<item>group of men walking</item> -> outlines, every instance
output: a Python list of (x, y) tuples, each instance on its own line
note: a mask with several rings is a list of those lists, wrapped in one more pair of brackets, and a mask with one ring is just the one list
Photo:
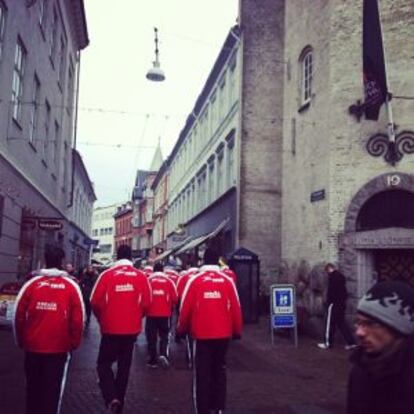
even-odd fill
[[(158, 264), (144, 272), (134, 267), (131, 260), (131, 249), (127, 246), (120, 246), (117, 252), (118, 260), (113, 267), (103, 272), (94, 284), (89, 283), (90, 298), (83, 295), (76, 280), (60, 270), (64, 254), (58, 246), (48, 246), (45, 255), (46, 268), (25, 283), (17, 297), (14, 328), (17, 344), (25, 350), (26, 396), (26, 413), (31, 414), (54, 414), (59, 412), (71, 354), (80, 344), (85, 323), (84, 301), (88, 302), (99, 323), (102, 334), (97, 363), (99, 384), (106, 407), (113, 413), (122, 413), (124, 405), (134, 345), (146, 319), (145, 329), (148, 345), (148, 366), (169, 368), (168, 339), (174, 307), (179, 304), (176, 338), (191, 338), (192, 350), (189, 354), (193, 367), (193, 392), (195, 412), (201, 414), (222, 413), (225, 407), (226, 397), (226, 356), (230, 340), (240, 338), (242, 330), (241, 310), (233, 273), (218, 266), (218, 253), (212, 249), (206, 249), (203, 267), (190, 269), (180, 276)], [(347, 292), (345, 278), (331, 263), (325, 267), (328, 278), (327, 307), (325, 340), (317, 346), (328, 351), (333, 347), (336, 326), (343, 333), (347, 349), (352, 349), (351, 361), (353, 365), (350, 375), (347, 400), (348, 414), (411, 414), (414, 409), (414, 291), (409, 284), (401, 281), (379, 282), (359, 300), (355, 322), (356, 341), (345, 319)]]
[[(226, 389), (226, 355), (230, 339), (241, 337), (242, 322), (241, 309), (235, 284), (232, 278), (218, 267), (218, 252), (207, 249), (204, 258), (205, 265), (173, 280), (159, 264), (144, 272), (132, 266), (130, 246), (123, 245), (117, 249), (117, 262), (112, 267), (101, 274), (94, 285), (90, 295), (90, 306), (99, 323), (102, 336), (99, 349), (97, 364), (99, 384), (106, 407), (112, 413), (122, 413), (124, 405), (134, 346), (138, 335), (142, 330), (144, 316), (149, 356), (148, 365), (154, 367), (159, 364), (165, 368), (169, 367), (168, 341), (172, 312), (180, 300), (180, 307), (176, 331), (177, 337), (190, 336), (194, 342), (193, 351), (194, 365), (193, 386), (195, 411), (201, 414), (220, 413), (225, 409)], [(15, 319), (15, 333), (17, 344), (25, 350), (25, 368), (27, 384), (26, 397), (26, 413), (31, 414), (54, 414), (59, 412), (71, 353), (80, 345), (85, 319), (84, 301), (78, 285), (68, 274), (60, 270), (64, 254), (59, 246), (47, 246), (45, 257), (46, 268), (24, 285), (17, 297)], [(159, 354), (157, 350), (158, 337), (160, 341)], [(45, 387), (45, 380), (51, 387)]]

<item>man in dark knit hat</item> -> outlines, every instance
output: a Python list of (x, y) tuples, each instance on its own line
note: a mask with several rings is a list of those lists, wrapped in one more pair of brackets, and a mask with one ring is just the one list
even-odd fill
[(407, 283), (396, 281), (379, 282), (368, 291), (358, 304), (355, 324), (356, 336), (359, 342), (359, 348), (351, 355), (351, 361), (353, 365), (350, 375), (348, 387), (348, 403), (347, 410), (348, 414), (412, 414), (414, 410), (414, 290)]

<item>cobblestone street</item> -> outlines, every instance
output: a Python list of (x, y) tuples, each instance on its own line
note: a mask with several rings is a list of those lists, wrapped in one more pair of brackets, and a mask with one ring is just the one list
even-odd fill
[[(340, 347), (330, 351), (319, 350), (315, 345), (315, 340), (305, 336), (301, 336), (298, 349), (294, 348), (289, 338), (276, 336), (275, 347), (271, 346), (265, 319), (263, 317), (259, 325), (247, 325), (242, 341), (233, 342), (228, 355), (228, 414), (261, 413), (292, 414), (340, 414), (345, 412), (345, 395), (348, 366), (347, 360), (348, 354)], [(146, 350), (145, 337), (141, 333), (136, 347), (127, 396), (125, 413), (149, 413), (153, 414), (170, 413), (188, 414), (192, 412), (191, 395), (191, 372), (185, 368), (184, 345), (173, 344), (171, 350), (172, 368), (167, 372), (160, 368), (150, 369), (146, 367)], [(95, 365), (99, 342), (99, 332), (94, 320), (90, 327), (85, 333), (85, 337), (81, 347), (73, 356), (63, 402), (62, 414), (105, 413), (96, 378)], [(15, 347), (10, 330), (0, 330), (0, 405), (2, 414), (15, 414), (24, 413), (24, 392), (23, 353)]]

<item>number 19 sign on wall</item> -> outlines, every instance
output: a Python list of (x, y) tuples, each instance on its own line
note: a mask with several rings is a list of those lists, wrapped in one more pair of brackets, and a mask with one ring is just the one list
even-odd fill
[(274, 329), (285, 329), (289, 328), (294, 330), (294, 336), (295, 346), (297, 346), (298, 341), (297, 328), (296, 307), (295, 286), (290, 284), (275, 284), (270, 287), (271, 291), (271, 313), (270, 317), (271, 321), (271, 333), (272, 345), (274, 342)]

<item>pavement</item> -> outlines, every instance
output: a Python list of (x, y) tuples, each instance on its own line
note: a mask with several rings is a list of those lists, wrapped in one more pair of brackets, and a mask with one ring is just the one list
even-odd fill
[[(347, 353), (342, 345), (330, 350), (317, 349), (315, 339), (305, 336), (299, 336), (299, 347), (295, 348), (288, 332), (276, 335), (274, 345), (271, 344), (267, 318), (262, 317), (259, 323), (245, 326), (242, 340), (232, 342), (228, 354), (228, 385), (226, 414), (341, 414), (345, 414), (346, 385), (349, 366)], [(147, 368), (145, 364), (147, 359), (145, 337), (142, 333), (136, 344), (124, 414), (188, 414), (192, 413), (191, 379), (192, 373), (186, 367), (183, 344), (171, 344), (171, 366), (169, 370)], [(106, 413), (98, 387), (95, 367), (100, 337), (97, 323), (93, 320), (85, 332), (81, 347), (73, 353), (61, 414), (95, 414)], [(11, 329), (0, 328), (0, 413), (5, 414), (24, 414), (25, 385), (23, 367), (23, 352), (14, 345)]]

